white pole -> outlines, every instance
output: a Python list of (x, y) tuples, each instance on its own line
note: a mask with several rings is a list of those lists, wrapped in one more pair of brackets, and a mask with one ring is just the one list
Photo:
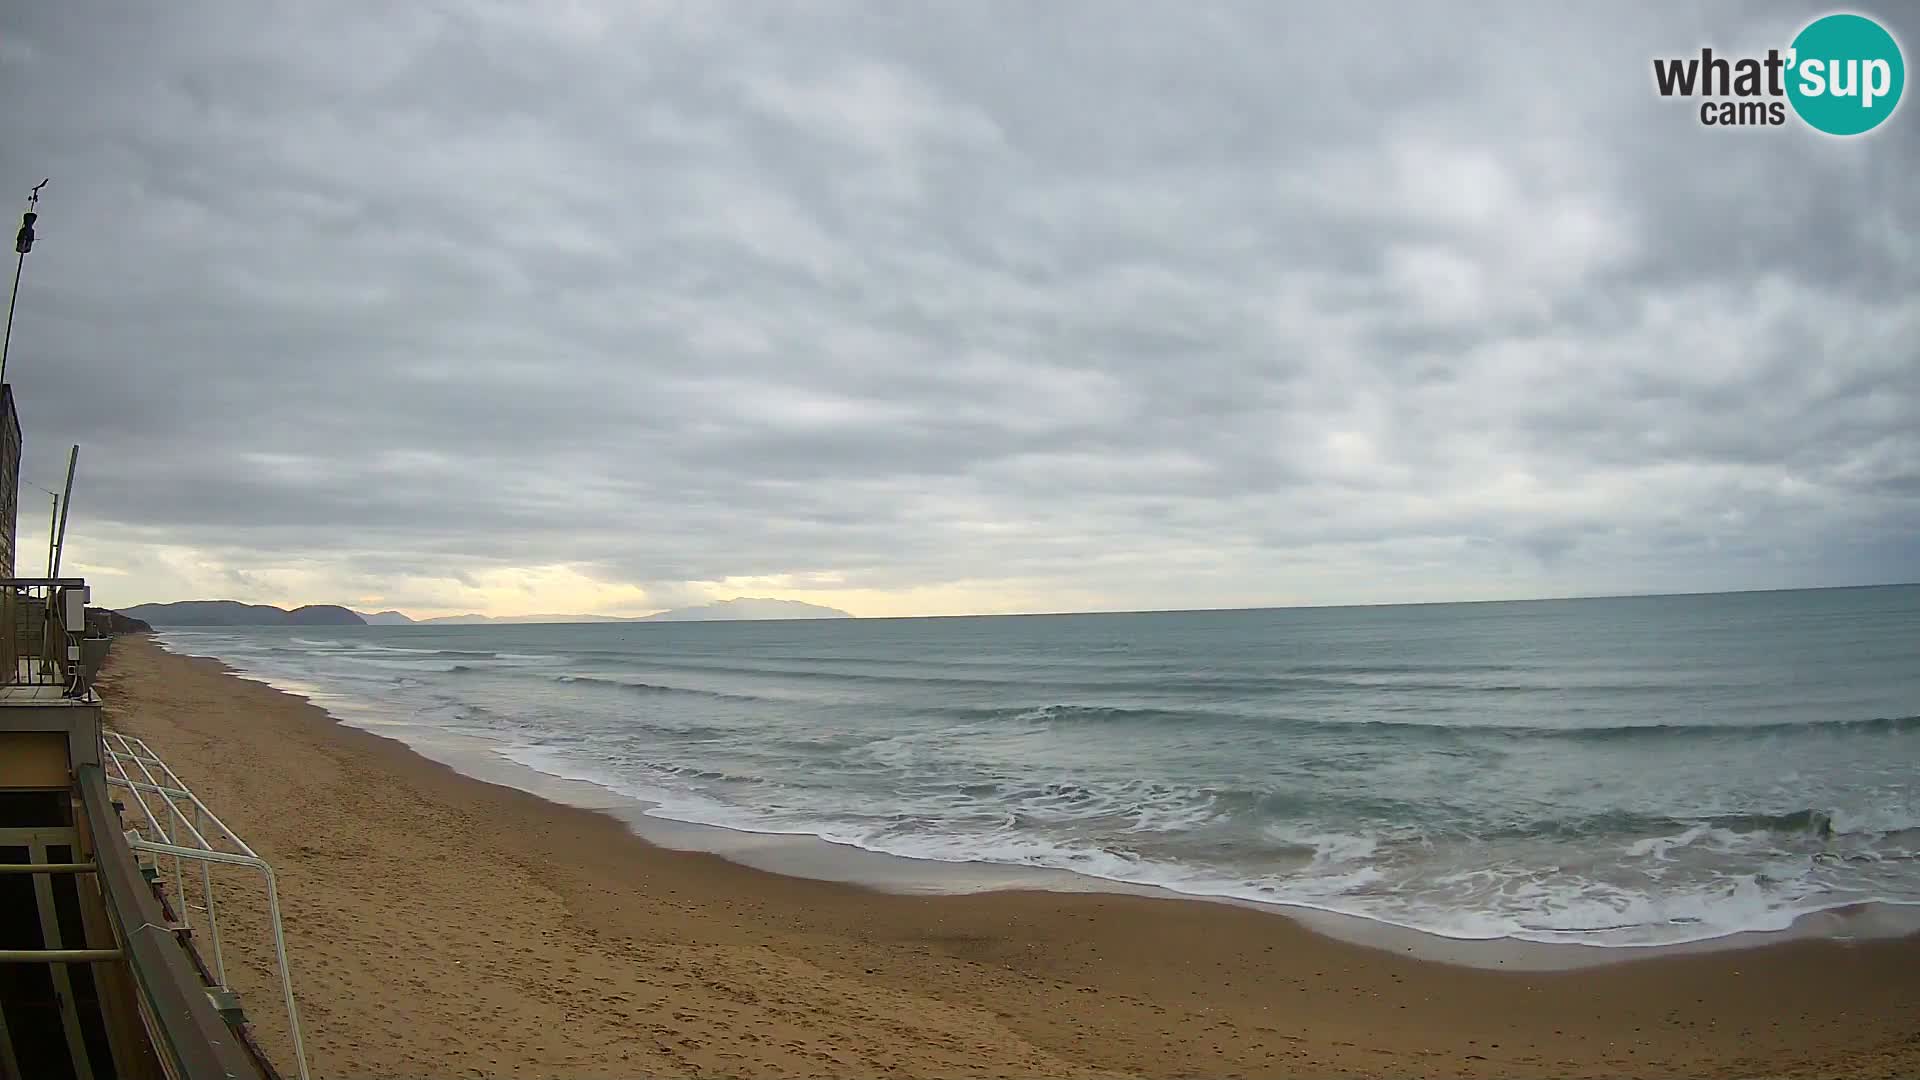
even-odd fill
[[(214, 965), (220, 986), (224, 989), (228, 987), (216, 914), (210, 863), (201, 863), (201, 882), (213, 953)], [(200, 822), (201, 811), (195, 798), (195, 823), (197, 828)]]
[(56, 546), (51, 577), (58, 578), (61, 558), (63, 554), (65, 529), (71, 502), (71, 497), (78, 454), (80, 447), (76, 443), (71, 449), (65, 487), (65, 493), (61, 499), (56, 537)]

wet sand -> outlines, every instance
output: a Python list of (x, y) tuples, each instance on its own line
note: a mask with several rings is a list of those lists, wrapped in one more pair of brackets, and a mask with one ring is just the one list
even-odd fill
[[(1214, 902), (1098, 893), (1001, 892), (914, 897), (770, 873), (703, 853), (670, 850), (644, 842), (614, 817), (464, 776), (393, 741), (341, 725), (304, 699), (228, 675), (218, 662), (169, 655), (147, 640), (119, 638), (101, 683), (111, 725), (144, 738), (277, 869), (310, 1059), (317, 1077), (948, 1076), (1920, 1076), (1920, 938), (1863, 942), (1801, 940), (1731, 951), (1655, 956), (1566, 971), (1479, 970), (1329, 938), (1283, 916)], [(293, 1072), (258, 890), (237, 870), (221, 876), (219, 908), (229, 967), (262, 1040), (289, 1077)]]

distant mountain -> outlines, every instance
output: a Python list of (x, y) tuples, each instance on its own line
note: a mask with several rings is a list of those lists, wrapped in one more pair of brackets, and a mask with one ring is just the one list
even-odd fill
[(854, 618), (851, 614), (838, 609), (796, 601), (765, 598), (737, 598), (730, 600), (665, 611), (644, 617), (644, 621), (714, 621)]
[(494, 617), (470, 613), (462, 615), (438, 617), (414, 621), (419, 624), (458, 625), (498, 624), (536, 624), (625, 622), (636, 620), (612, 616), (587, 614), (541, 614)]
[[(596, 623), (655, 621), (721, 621), (853, 618), (851, 614), (837, 609), (795, 601), (761, 598), (736, 598), (702, 605), (665, 611), (645, 616), (627, 617), (586, 614), (542, 614), (494, 617), (474, 613), (415, 620), (416, 624), (442, 625)], [(378, 616), (368, 616), (370, 622)]]
[(290, 611), (269, 605), (250, 605), (228, 600), (213, 600), (139, 605), (121, 610), (122, 615), (157, 626), (213, 626), (268, 625), (313, 626), (365, 625), (365, 620), (351, 610), (334, 605), (306, 605)]
[(286, 620), (289, 625), (366, 625), (365, 621), (356, 613), (346, 608), (336, 605), (305, 605), (288, 612)]
[(416, 621), (400, 612), (390, 610), (372, 614), (356, 612), (367, 625), (410, 625)]

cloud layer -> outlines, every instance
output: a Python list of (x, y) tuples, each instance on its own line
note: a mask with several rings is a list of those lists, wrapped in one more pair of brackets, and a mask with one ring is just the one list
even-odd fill
[[(1809, 13), (1736, 4), (1681, 11), (1559, 12), (1518, 4), (1468, 20), (1431, 9), (1302, 12), (1266, 4), (506, 4), (22, 5), (0, 17), (0, 184), (52, 177), (7, 372), (23, 407), (29, 480), (54, 488), (69, 441), (83, 444), (71, 557), (112, 603), (208, 596), (479, 611), (642, 610), (736, 593), (784, 595), (874, 614), (1355, 602), (1835, 584), (1920, 579), (1920, 124), (1912, 102), (1871, 137), (1839, 141), (1801, 129), (1715, 131), (1651, 90), (1652, 57), (1783, 45)], [(44, 526), (28, 488), (21, 534)]]

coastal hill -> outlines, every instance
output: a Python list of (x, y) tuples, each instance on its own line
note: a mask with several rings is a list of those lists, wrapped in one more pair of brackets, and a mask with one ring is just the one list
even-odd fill
[(395, 611), (360, 615), (367, 623), (375, 625), (473, 625), (630, 622), (653, 621), (723, 621), (854, 618), (851, 614), (838, 609), (796, 601), (762, 598), (735, 598), (730, 600), (664, 611), (645, 616), (627, 617), (585, 614), (538, 614), (515, 616), (488, 616), (474, 613), (415, 620)]
[(141, 619), (130, 617), (118, 611), (96, 607), (85, 607), (85, 617), (89, 636), (108, 637), (124, 634), (150, 633), (153, 627)]
[(336, 605), (307, 605), (290, 611), (270, 605), (245, 604), (228, 600), (190, 601), (162, 604), (147, 604), (121, 609), (125, 616), (157, 626), (185, 626), (448, 625), (633, 622), (648, 621), (723, 621), (854, 618), (850, 613), (833, 608), (791, 600), (742, 597), (629, 618), (584, 614), (544, 614), (492, 617), (475, 613), (417, 620), (395, 610), (364, 614)]
[(333, 605), (308, 605), (289, 610), (269, 605), (251, 605), (229, 600), (213, 600), (139, 605), (121, 609), (123, 615), (157, 626), (220, 626), (265, 625), (316, 626), (365, 625), (365, 620), (346, 608)]
[(634, 620), (611, 616), (582, 614), (536, 614), (517, 616), (490, 616), (474, 613), (460, 615), (436, 617), (409, 621), (416, 625), (530, 624), (617, 622), (625, 622)]

